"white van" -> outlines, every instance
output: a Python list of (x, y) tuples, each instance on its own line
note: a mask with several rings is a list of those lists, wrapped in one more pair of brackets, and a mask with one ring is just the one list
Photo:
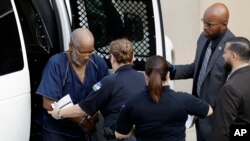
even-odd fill
[(95, 47), (96, 53), (102, 56), (107, 62), (109, 66), (107, 45), (113, 40), (118, 38), (125, 37), (133, 41), (135, 49), (135, 68), (140, 71), (144, 71), (144, 65), (147, 57), (157, 54), (167, 58), (171, 62), (171, 44), (169, 40), (165, 40), (160, 5), (160, 0), (1, 0), (0, 3), (0, 93), (0, 141), (18, 141), (39, 140), (39, 135), (41, 127), (42, 112), (44, 112), (42, 108), (42, 98), (34, 94), (40, 81), (43, 68), (49, 57), (56, 53), (62, 52), (67, 50), (71, 31), (77, 28), (81, 27), (90, 29), (95, 37)]

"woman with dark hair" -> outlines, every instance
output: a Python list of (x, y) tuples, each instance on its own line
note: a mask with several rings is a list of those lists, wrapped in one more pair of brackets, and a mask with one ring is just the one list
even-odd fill
[[(168, 82), (169, 78), (168, 74), (169, 64), (163, 57), (159, 56), (152, 56), (147, 60), (145, 67), (145, 77), (148, 85), (145, 90), (131, 96), (121, 110), (120, 115), (117, 121), (116, 130), (115, 134), (117, 139), (122, 139), (127, 137), (134, 132), (137, 141), (185, 141), (185, 123), (189, 114), (194, 115), (200, 118), (204, 118), (210, 115), (213, 111), (207, 102), (201, 100), (189, 94), (182, 92), (176, 92), (169, 87)], [(130, 130), (134, 128), (134, 131)]]

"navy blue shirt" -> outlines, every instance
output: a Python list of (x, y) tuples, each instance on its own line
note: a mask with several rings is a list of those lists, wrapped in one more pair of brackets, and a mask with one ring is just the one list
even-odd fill
[(116, 130), (117, 131), (122, 134), (128, 134), (135, 124), (135, 135), (138, 141), (185, 141), (185, 123), (187, 119), (188, 114), (197, 116), (201, 118), (205, 118), (208, 112), (209, 107), (208, 103), (197, 98), (189, 94), (180, 92), (176, 92), (170, 89), (168, 85), (163, 87), (163, 92), (160, 98), (159, 103), (154, 103), (151, 98), (149, 92), (147, 88), (143, 91), (129, 98), (125, 105), (123, 105), (120, 115), (117, 121)]
[[(95, 54), (91, 55), (91, 57), (87, 64), (86, 68), (85, 77), (82, 84), (80, 80), (70, 63), (67, 57), (67, 53), (63, 53), (57, 54), (51, 57), (45, 67), (43, 71), (42, 79), (36, 93), (37, 94), (47, 97), (53, 100), (57, 101), (67, 94), (69, 94), (74, 104), (81, 102), (80, 101), (87, 97), (87, 94), (92, 90), (92, 86), (101, 79), (105, 76), (109, 74), (109, 71), (105, 61), (102, 58)], [(82, 129), (76, 124), (69, 121), (63, 120), (56, 120), (46, 113), (43, 119), (43, 128), (47, 130), (52, 132), (61, 134), (74, 137), (79, 137), (84, 136)]]
[(145, 88), (146, 84), (143, 73), (138, 72), (131, 67), (131, 65), (125, 65), (116, 70), (114, 74), (104, 77), (101, 81), (97, 83), (93, 86), (93, 90), (88, 96), (88, 97), (79, 103), (80, 107), (87, 113), (90, 115), (92, 115), (98, 111), (99, 110), (100, 110), (104, 118), (104, 127), (114, 127), (117, 119), (119, 115), (120, 110), (122, 106), (126, 101), (129, 96), (142, 90)]

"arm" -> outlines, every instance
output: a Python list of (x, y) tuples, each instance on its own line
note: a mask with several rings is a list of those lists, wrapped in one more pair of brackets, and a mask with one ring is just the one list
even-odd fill
[(194, 115), (200, 118), (205, 118), (213, 113), (213, 109), (212, 108), (206, 101), (202, 100), (201, 99), (189, 94), (185, 93), (178, 92), (182, 95), (179, 95), (178, 99), (181, 100), (180, 103), (181, 104), (182, 104), (184, 108), (187, 112), (190, 115)]
[(50, 105), (55, 102), (55, 101), (47, 97), (43, 96), (43, 108), (50, 111), (51, 110), (53, 110), (52, 106)]
[[(43, 108), (47, 110), (48, 111), (50, 111), (50, 113), (53, 117), (53, 118), (57, 119), (61, 119), (63, 116), (61, 115), (61, 111), (60, 111), (56, 109), (53, 110), (52, 106), (50, 105), (56, 101), (50, 99), (50, 98), (44, 96), (43, 99)], [(82, 117), (78, 116), (80, 117), (76, 117), (70, 118), (68, 119), (73, 122), (78, 123), (82, 120)]]
[(230, 125), (235, 122), (234, 121), (237, 116), (239, 105), (241, 101), (240, 95), (240, 91), (239, 87), (237, 91), (226, 84), (222, 87), (217, 100), (216, 103), (215, 111), (214, 116), (214, 121), (212, 127), (212, 132), (211, 134), (212, 140), (229, 140), (230, 134)]
[[(112, 92), (112, 89), (110, 89), (110, 86), (113, 86), (113, 81), (109, 79), (111, 78), (107, 78), (104, 80), (103, 78), (101, 81), (96, 83), (93, 87), (94, 90), (88, 94), (88, 96), (83, 100), (82, 100), (77, 104), (71, 107), (59, 110), (48, 111), (48, 113), (52, 115), (55, 119), (58, 119), (58, 117), (69, 118), (86, 116), (91, 115), (91, 116), (95, 114), (99, 109), (102, 105), (104, 103), (109, 100), (109, 96)], [(97, 87), (98, 89), (95, 88)], [(58, 116), (59, 115), (61, 116)]]
[(176, 80), (180, 79), (184, 79), (193, 78), (194, 74), (194, 63), (190, 64), (184, 65), (175, 65), (175, 67), (176, 71), (173, 79)]
[(229, 86), (225, 86), (222, 90), (218, 99), (218, 102), (216, 103), (218, 107), (218, 112), (223, 115), (221, 115), (224, 119), (225, 117), (225, 123), (228, 123), (228, 125), (232, 124), (232, 123), (235, 119), (237, 115), (240, 105), (240, 104), (242, 100), (240, 96), (241, 94), (240, 89), (236, 90)]
[[(242, 89), (235, 90), (237, 89), (233, 89), (231, 86), (225, 85), (223, 86), (219, 94), (219, 96), (216, 102), (216, 106), (215, 110), (214, 119), (213, 130), (218, 130), (222, 133), (220, 134), (229, 135), (229, 128), (231, 124), (233, 124), (235, 119), (236, 119), (239, 109), (241, 101), (242, 101), (240, 96), (241, 92), (238, 92)], [(216, 135), (219, 133), (215, 133)]]
[[(193, 127), (193, 126), (196, 122), (198, 118), (199, 117), (195, 116), (189, 115), (188, 120), (186, 122), (186, 127), (189, 128)], [(208, 117), (209, 116), (213, 113), (213, 110), (211, 106), (209, 104), (208, 107), (209, 105), (208, 111), (206, 116)]]
[(51, 111), (48, 111), (48, 113), (52, 115), (52, 117), (56, 119), (65, 118), (80, 117), (87, 116), (88, 114), (83, 110), (82, 110), (78, 104), (77, 104), (73, 106), (68, 108), (62, 109), (61, 110), (55, 109)]
[(116, 123), (115, 133), (115, 137), (118, 139), (122, 139), (127, 138), (134, 134), (135, 126), (133, 125), (133, 121), (131, 119), (131, 100), (129, 99), (126, 103), (126, 104), (122, 106), (119, 116)]

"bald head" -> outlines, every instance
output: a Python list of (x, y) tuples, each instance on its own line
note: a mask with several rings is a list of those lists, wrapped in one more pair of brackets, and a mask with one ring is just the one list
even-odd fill
[(205, 17), (215, 20), (213, 21), (224, 22), (225, 22), (227, 25), (229, 17), (229, 13), (228, 9), (224, 4), (220, 3), (216, 3), (214, 4), (207, 8), (207, 9), (204, 14), (204, 18)]
[(229, 17), (229, 13), (227, 8), (224, 4), (220, 3), (216, 3), (207, 8), (203, 16), (204, 31), (205, 35), (208, 37), (214, 38), (217, 37), (222, 34), (227, 30), (227, 26)]
[(92, 51), (94, 47), (94, 38), (92, 33), (87, 29), (81, 28), (77, 28), (79, 29), (76, 29), (72, 32), (71, 37), (71, 42), (74, 46), (76, 48), (81, 52), (88, 52), (90, 50)]

